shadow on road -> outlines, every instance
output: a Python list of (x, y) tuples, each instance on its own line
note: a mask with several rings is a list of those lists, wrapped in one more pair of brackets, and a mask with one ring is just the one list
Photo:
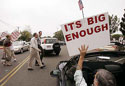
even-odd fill
[(57, 55), (53, 53), (48, 54), (44, 55), (45, 58), (53, 58), (60, 57), (60, 55)]

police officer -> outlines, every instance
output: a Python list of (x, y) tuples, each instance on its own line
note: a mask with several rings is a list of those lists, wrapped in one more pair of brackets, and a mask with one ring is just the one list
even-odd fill
[[(39, 51), (40, 59), (41, 61), (44, 66), (45, 66), (45, 65), (42, 60), (43, 60), (44, 52), (43, 53), (43, 48), (41, 46), (41, 41), (42, 31), (39, 31), (38, 39), (37, 40), (38, 44), (38, 48), (42, 51), (40, 53)], [(38, 66), (39, 66), (37, 61), (36, 59), (35, 65)]]

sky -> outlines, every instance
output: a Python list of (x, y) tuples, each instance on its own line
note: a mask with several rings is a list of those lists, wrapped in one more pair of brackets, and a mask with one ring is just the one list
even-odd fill
[[(22, 30), (27, 27), (28, 29), (30, 28), (32, 33), (40, 31), (43, 31), (43, 36), (53, 36), (54, 32), (55, 32), (61, 29), (60, 25), (63, 24), (76, 20), (82, 19), (83, 18), (82, 13), (83, 12), (79, 10), (78, 1), (79, 0), (0, 0), (0, 32), (6, 31), (11, 32), (19, 27), (21, 31)], [(120, 18), (121, 18), (124, 12), (125, 6), (125, 0), (81, 0), (83, 1), (84, 9), (83, 9), (85, 18), (86, 17), (89, 17), (94, 15), (102, 13), (107, 12), (111, 15), (116, 15)]]

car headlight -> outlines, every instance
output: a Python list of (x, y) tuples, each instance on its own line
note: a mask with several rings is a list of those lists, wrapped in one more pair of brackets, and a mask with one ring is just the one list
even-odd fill
[(19, 48), (15, 48), (14, 50), (19, 50)]

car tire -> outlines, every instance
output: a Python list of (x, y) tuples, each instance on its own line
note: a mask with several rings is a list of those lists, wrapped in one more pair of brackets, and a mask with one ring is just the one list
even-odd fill
[(59, 55), (61, 48), (60, 49), (60, 44), (58, 43), (54, 43), (53, 45), (53, 49), (57, 56), (58, 55)]

